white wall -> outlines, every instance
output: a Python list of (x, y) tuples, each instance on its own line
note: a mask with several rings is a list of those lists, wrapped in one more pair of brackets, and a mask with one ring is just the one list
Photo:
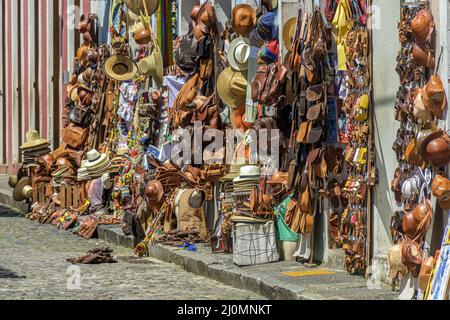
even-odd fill
[(391, 242), (390, 229), (390, 221), (396, 205), (393, 194), (390, 190), (390, 184), (397, 165), (396, 156), (391, 147), (395, 139), (399, 123), (394, 118), (394, 109), (396, 94), (399, 87), (399, 77), (395, 71), (397, 54), (400, 47), (398, 37), (398, 23), (400, 15), (400, 1), (373, 0), (373, 6), (378, 6), (382, 19), (378, 29), (373, 29), (373, 69), (374, 103), (374, 117), (376, 148), (376, 163), (379, 173), (379, 184), (374, 193), (373, 228), (373, 250), (375, 258), (385, 258)]

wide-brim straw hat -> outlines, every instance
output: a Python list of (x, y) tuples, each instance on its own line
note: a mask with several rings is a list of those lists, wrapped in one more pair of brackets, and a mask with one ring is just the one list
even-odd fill
[(19, 202), (24, 200), (28, 198), (29, 196), (29, 188), (24, 188), (31, 185), (31, 178), (29, 177), (24, 177), (19, 180), (14, 188), (13, 194), (13, 198), (14, 200)]
[(41, 137), (38, 131), (36, 130), (31, 130), (26, 133), (26, 141), (20, 147), (21, 150), (44, 146), (48, 146), (50, 144), (48, 140)]
[(150, 55), (142, 59), (138, 63), (138, 68), (140, 73), (146, 76), (152, 76), (154, 79), (158, 87), (161, 87), (163, 82), (163, 62), (162, 53), (160, 48), (157, 44), (153, 49)]
[(297, 22), (297, 18), (293, 17), (286, 22), (283, 27), (282, 35), (283, 41), (285, 46), (289, 52), (292, 52), (292, 42), (295, 35), (295, 33)]
[(116, 54), (108, 58), (105, 63), (105, 72), (112, 78), (119, 81), (126, 81), (130, 80), (134, 78), (138, 72), (138, 68), (136, 64), (132, 59), (125, 55)]
[(247, 78), (247, 74), (248, 73), (234, 70), (230, 67), (226, 67), (220, 74), (217, 81), (217, 91), (219, 96), (223, 102), (232, 108), (238, 108), (245, 103), (248, 83)]
[[(144, 5), (143, 0), (125, 0), (127, 7), (133, 14), (138, 16), (142, 14), (146, 14)], [(159, 5), (159, 0), (145, 0), (145, 1), (149, 16), (153, 15), (158, 9)]]

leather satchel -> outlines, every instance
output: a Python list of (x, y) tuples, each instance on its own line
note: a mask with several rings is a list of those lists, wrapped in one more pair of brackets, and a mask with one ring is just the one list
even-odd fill
[(265, 106), (275, 107), (283, 105), (286, 98), (284, 90), (287, 78), (287, 68), (279, 61), (268, 65), (259, 66), (253, 82), (252, 83), (252, 97), (253, 101)]
[(90, 107), (86, 107), (80, 106), (75, 105), (71, 110), (69, 114), (69, 117), (70, 121), (79, 126), (83, 127), (83, 128), (87, 126), (91, 117), (92, 113), (92, 111)]
[(71, 147), (75, 149), (79, 149), (83, 147), (88, 137), (88, 129), (83, 129), (85, 128), (78, 127), (71, 123), (67, 127), (62, 129), (62, 138), (65, 143)]

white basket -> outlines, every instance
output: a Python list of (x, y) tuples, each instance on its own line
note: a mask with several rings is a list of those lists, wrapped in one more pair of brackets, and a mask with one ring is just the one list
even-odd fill
[(270, 263), (279, 261), (279, 255), (277, 245), (275, 227), (275, 222), (272, 221), (268, 222), (233, 222), (233, 263), (239, 266), (246, 266)]

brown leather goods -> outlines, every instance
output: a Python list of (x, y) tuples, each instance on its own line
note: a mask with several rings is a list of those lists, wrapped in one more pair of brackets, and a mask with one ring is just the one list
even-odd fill
[(413, 277), (419, 277), (420, 266), (422, 263), (423, 250), (418, 242), (411, 240), (407, 239), (402, 242), (402, 262), (411, 272)]
[(67, 127), (62, 129), (62, 139), (66, 144), (75, 149), (79, 149), (83, 147), (88, 137), (89, 130), (78, 127), (72, 123), (67, 126)]
[(423, 141), (420, 148), (420, 153), (423, 159), (427, 162), (433, 166), (437, 167), (441, 167), (449, 165), (450, 160), (450, 149), (449, 145), (450, 141), (448, 134), (442, 131), (436, 131), (436, 132), (429, 134)]
[(435, 75), (430, 78), (427, 84), (422, 91), (422, 99), (425, 106), (437, 119), (441, 119), (446, 109), (447, 105), (447, 101), (444, 86), (442, 81), (440, 77)]
[(431, 256), (426, 259), (423, 260), (420, 270), (419, 279), (419, 287), (422, 291), (426, 292), (431, 275), (436, 263), (435, 257)]
[[(391, 278), (395, 278), (395, 275), (399, 272), (403, 275), (407, 275), (407, 268), (402, 262), (402, 246), (401, 244), (397, 244), (388, 249), (388, 258), (387, 256), (389, 267), (390, 265), (391, 273)], [(395, 274), (392, 273), (394, 272)]]
[(417, 231), (419, 224), (415, 218), (412, 212), (408, 212), (403, 216), (402, 223), (402, 228), (403, 232), (411, 238), (413, 238), (417, 235)]
[(321, 119), (325, 113), (326, 104), (324, 103), (320, 103), (309, 107), (309, 108), (307, 112), (307, 119), (312, 121)]
[(432, 185), (432, 194), (437, 198), (439, 206), (443, 209), (446, 210), (450, 209), (450, 180), (443, 176), (439, 174), (438, 173), (433, 180)]
[(158, 180), (148, 181), (145, 191), (145, 192), (147, 199), (147, 203), (150, 208), (155, 209), (159, 207), (160, 206), (163, 199), (164, 191), (163, 187), (160, 181)]
[(79, 126), (85, 128), (88, 124), (90, 120), (92, 114), (92, 110), (89, 106), (85, 107), (80, 105), (75, 105), (69, 113), (69, 117), (70, 121)]
[(280, 106), (286, 99), (285, 92), (284, 90), (287, 77), (287, 68), (279, 60), (278, 62), (260, 66), (251, 85), (252, 87), (252, 100), (262, 105), (271, 107)]
[(207, 234), (205, 212), (205, 205), (206, 195), (204, 191), (193, 189), (186, 189), (179, 192), (183, 192), (179, 200), (178, 217), (178, 229), (185, 230), (193, 229), (197, 229), (201, 238), (206, 239)]
[(245, 132), (252, 127), (252, 123), (246, 122), (245, 119), (245, 115), (246, 109), (245, 105), (243, 105), (237, 109), (231, 110), (231, 122), (234, 129), (237, 129), (242, 131)]
[(190, 15), (191, 20), (196, 24), (196, 22), (200, 8), (200, 5), (194, 5), (192, 8)]
[(432, 117), (431, 110), (425, 106), (424, 102), (422, 98), (422, 93), (421, 89), (417, 89), (416, 91), (414, 103), (413, 113), (416, 118), (419, 119), (423, 120), (424, 122), (428, 122), (432, 120)]
[(413, 48), (412, 52), (413, 58), (418, 64), (428, 68), (433, 69), (435, 68), (435, 56), (434, 52), (430, 47), (429, 43), (424, 44), (420, 44), (416, 43), (413, 47)]
[(415, 41), (421, 43), (429, 42), (435, 26), (433, 16), (429, 9), (423, 9), (418, 12), (414, 18), (411, 23), (411, 30), (415, 37)]
[(286, 172), (277, 171), (267, 182), (270, 185), (274, 185), (278, 184), (287, 185), (288, 177), (288, 173)]
[(246, 36), (255, 28), (257, 19), (256, 18), (256, 11), (250, 5), (246, 4), (240, 4), (233, 7), (231, 18), (231, 25), (234, 32), (241, 36)]
[(309, 144), (314, 144), (320, 141), (322, 137), (323, 132), (323, 128), (321, 127), (312, 127), (308, 134), (306, 142)]
[(217, 25), (217, 19), (215, 9), (211, 3), (207, 1), (203, 3), (199, 9), (196, 22), (201, 31), (206, 34), (216, 35), (218, 34)]
[(324, 86), (320, 84), (318, 85), (311, 86), (307, 89), (306, 93), (306, 97), (307, 101), (312, 102), (316, 102), (322, 98), (324, 90), (323, 87)]
[(299, 128), (297, 136), (297, 142), (300, 143), (306, 143), (310, 132), (312, 127), (312, 121), (304, 121), (306, 122), (302, 122)]

